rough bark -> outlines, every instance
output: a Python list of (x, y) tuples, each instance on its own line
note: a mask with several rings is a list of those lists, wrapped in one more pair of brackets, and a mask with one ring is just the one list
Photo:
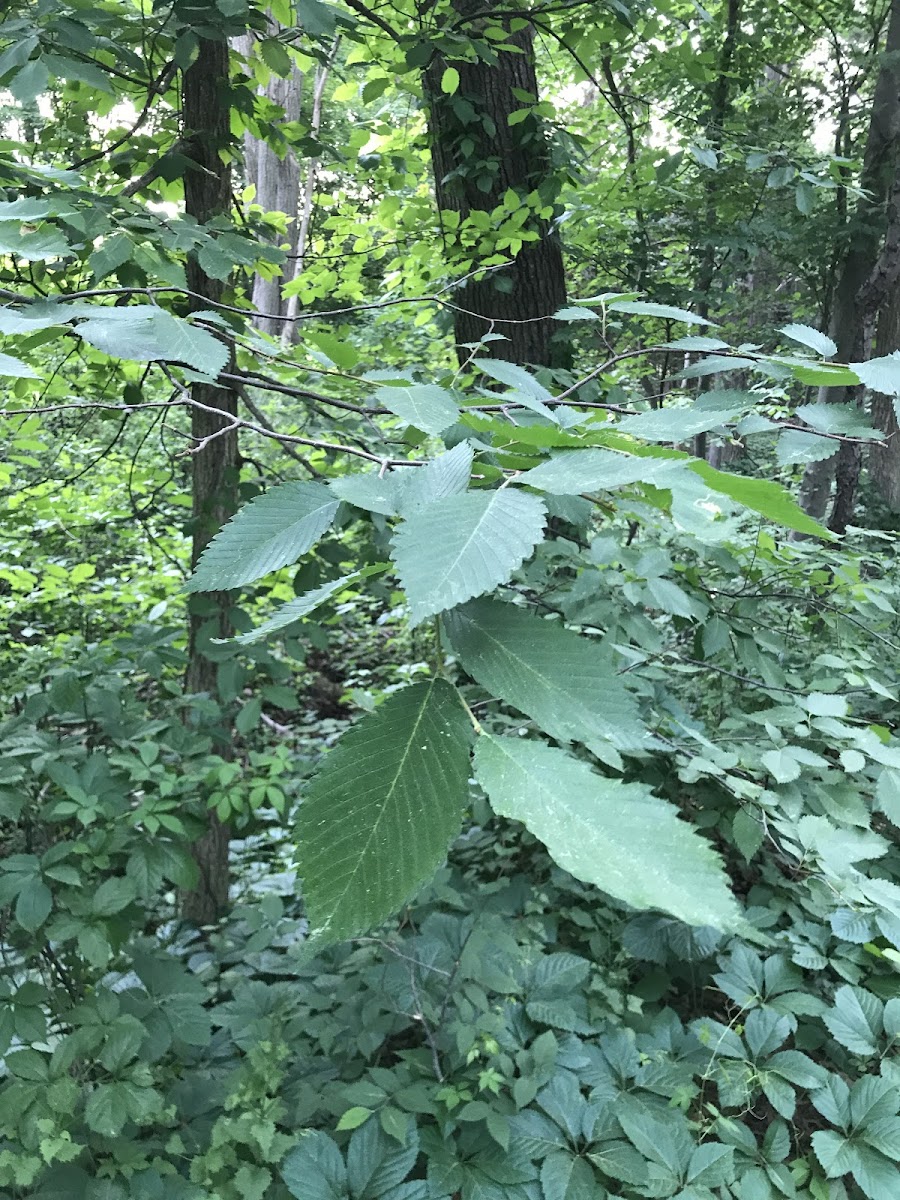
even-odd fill
[[(900, 511), (900, 428), (897, 421), (894, 398), (875, 392), (872, 396), (872, 417), (874, 425), (886, 434), (886, 440), (873, 447), (868, 455), (868, 471), (882, 499), (891, 511)], [(878, 355), (886, 355), (900, 349), (900, 290), (895, 285), (879, 312), (876, 331), (875, 350)]]
[[(184, 176), (185, 211), (202, 224), (230, 210), (231, 200), (230, 170), (219, 153), (231, 145), (229, 94), (229, 54), (227, 42), (200, 39), (197, 58), (183, 75), (183, 115), (185, 154), (191, 164)], [(236, 508), (239, 464), (237, 434), (227, 420), (198, 408), (192, 408), (192, 436), (194, 445), (203, 446), (192, 458), (193, 525), (191, 562), (196, 562), (207, 543)], [(195, 844), (192, 852), (198, 868), (198, 885), (182, 897), (183, 917), (197, 924), (210, 924), (227, 909), (229, 888), (228, 829), (211, 812), (207, 830)], [(185, 685), (187, 693), (216, 695), (216, 666), (203, 652), (211, 637), (226, 637), (230, 634), (228, 593), (213, 594), (214, 613), (193, 611), (190, 618), (190, 643)], [(197, 310), (221, 299), (223, 283), (208, 277), (192, 255), (187, 264), (188, 287), (196, 295), (192, 302)], [(197, 382), (192, 387), (193, 399), (233, 416), (237, 414), (237, 397), (230, 389)]]
[[(837, 346), (836, 360), (845, 363), (858, 361), (864, 356), (867, 309), (871, 311), (863, 293), (878, 265), (882, 241), (888, 226), (888, 207), (900, 158), (900, 0), (892, 0), (884, 53), (875, 86), (860, 182), (861, 192), (846, 230), (845, 250), (839, 269), (828, 332)], [(836, 457), (807, 465), (798, 500), (807, 513), (819, 520), (825, 515), (835, 471), (841, 488), (829, 523), (837, 532), (846, 527), (852, 512), (860, 460), (857, 448), (844, 444)], [(842, 386), (820, 388), (818, 401), (826, 403), (855, 403), (857, 388)]]
[[(281, 335), (284, 322), (262, 314), (285, 315), (288, 303), (282, 296), (283, 281), (292, 277), (294, 260), (297, 251), (300, 186), (300, 169), (296, 156), (290, 146), (282, 156), (265, 140), (256, 138), (249, 131), (243, 137), (244, 173), (247, 183), (255, 185), (256, 193), (254, 202), (266, 212), (281, 212), (289, 217), (286, 239), (278, 239), (281, 245), (287, 244), (288, 259), (281, 275), (270, 279), (255, 275), (251, 300), (257, 313), (254, 323), (260, 330), (276, 337)], [(300, 118), (303, 77), (298, 69), (294, 68), (285, 79), (273, 74), (264, 88), (259, 88), (259, 94), (283, 110), (285, 122), (298, 122)], [(253, 45), (251, 34), (236, 40), (236, 46), (247, 59), (251, 56)]]
[[(424, 86), (429, 109), (429, 128), (437, 203), (441, 212), (457, 212), (462, 222), (475, 210), (491, 212), (501, 204), (509, 188), (524, 198), (553, 178), (548, 145), (535, 119), (510, 126), (508, 117), (526, 104), (515, 96), (514, 89), (538, 98), (534, 51), (534, 30), (530, 26), (510, 36), (510, 43), (522, 53), (500, 51), (497, 63), (452, 61), (460, 80), (456, 95), (445, 96), (440, 83), (449, 62), (438, 55), (424, 72)], [(534, 219), (528, 227), (538, 232), (538, 241), (526, 242), (509, 267), (490, 271), (481, 279), (471, 279), (453, 295), (456, 344), (478, 342), (487, 333), (498, 333), (505, 339), (487, 342), (484, 353), (510, 361), (547, 365), (565, 365), (567, 358), (563, 327), (548, 318), (567, 301), (561, 241), (551, 222)], [(479, 0), (452, 0), (458, 21), (465, 23), (483, 8)], [(478, 160), (495, 165), (488, 190), (479, 187), (476, 174), (464, 174)], [(466, 119), (465, 104), (470, 105), (475, 118)], [(467, 151), (467, 139), (474, 139), (476, 149)], [(459, 349), (461, 363), (467, 360), (468, 351)]]

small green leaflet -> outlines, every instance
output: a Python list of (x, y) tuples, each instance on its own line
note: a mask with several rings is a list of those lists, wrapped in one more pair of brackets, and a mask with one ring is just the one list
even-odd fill
[(663, 319), (680, 321), (687, 324), (702, 325), (717, 327), (717, 323), (699, 315), (677, 307), (642, 301), (619, 299), (613, 299), (607, 305), (608, 311), (644, 316), (657, 317)]
[(299, 817), (298, 863), (316, 944), (333, 942), (356, 935), (384, 921), (432, 877), (460, 826), (467, 801), (471, 728), (458, 694), (447, 681), (435, 679), (403, 689), (389, 696), (378, 709), (345, 734), (306, 790)]
[(182, 363), (207, 375), (216, 376), (227, 364), (230, 352), (228, 346), (203, 329), (152, 305), (136, 305), (122, 308), (97, 306), (94, 315), (76, 325), (76, 332), (94, 347), (114, 357), (135, 361), (165, 361)]
[(776, 446), (776, 460), (781, 465), (803, 464), (828, 459), (837, 453), (841, 443), (835, 439), (831, 439), (798, 430), (784, 430), (778, 439)]
[(824, 357), (829, 357), (837, 353), (837, 345), (830, 337), (809, 326), (802, 324), (789, 324), (778, 331), (787, 337), (805, 346)]
[(0, 353), (0, 376), (23, 378), (38, 378), (38, 374), (34, 371), (32, 367), (13, 357), (4, 353)]
[(211, 541), (204, 551), (186, 588), (190, 592), (224, 590), (240, 587), (297, 560), (315, 544), (331, 524), (339, 505), (327, 487), (315, 482), (299, 482), (279, 485), (244, 505)]
[(587, 448), (583, 450), (564, 451), (519, 476), (517, 481), (556, 495), (576, 495), (615, 488), (638, 482), (649, 483), (666, 488), (666, 477), (684, 473), (685, 466), (683, 461), (645, 456), (632, 456), (600, 448)]
[(495, 491), (472, 491), (438, 500), (407, 516), (394, 537), (392, 556), (410, 605), (413, 625), (456, 605), (480, 595), (507, 581), (543, 537), (546, 510), (538, 498), (503, 487)]
[(375, 403), (386, 408), (409, 424), (429, 434), (438, 435), (459, 419), (459, 407), (452, 394), (442, 387), (432, 384), (385, 385), (377, 389), (373, 397)]
[(475, 753), (475, 776), (499, 814), (521, 822), (544, 843), (558, 864), (579, 879), (594, 885), (637, 909), (658, 908), (692, 925), (732, 928), (739, 922), (739, 909), (731, 893), (719, 859), (709, 844), (677, 815), (677, 810), (640, 784), (623, 784), (595, 774), (588, 765), (559, 750), (537, 742), (482, 735)]
[(246, 645), (262, 640), (271, 634), (293, 624), (307, 615), (326, 601), (358, 581), (389, 569), (389, 564), (377, 564), (336, 579), (308, 592), (281, 606), (268, 619), (255, 629), (231, 639), (214, 639), (214, 641), (229, 642)]
[(554, 319), (567, 322), (583, 320), (590, 320), (595, 321), (600, 319), (599, 315), (595, 312), (586, 308), (575, 306), (569, 306), (558, 309), (553, 315)]
[(581, 741), (604, 761), (610, 761), (610, 744), (620, 750), (637, 750), (645, 739), (634, 701), (618, 678), (603, 650), (593, 641), (512, 605), (484, 597), (447, 613), (443, 620), (451, 644), (466, 671), (488, 691), (531, 717), (547, 734), (561, 742)]

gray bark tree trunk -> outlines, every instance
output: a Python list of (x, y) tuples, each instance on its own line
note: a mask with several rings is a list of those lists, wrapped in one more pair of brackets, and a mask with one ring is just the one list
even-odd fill
[[(183, 75), (183, 133), (186, 156), (191, 162), (184, 176), (185, 211), (202, 225), (231, 209), (231, 176), (220, 152), (231, 147), (229, 92), (229, 48), (226, 41), (201, 38), (197, 57)], [(191, 562), (195, 564), (207, 543), (237, 507), (239, 466), (237, 433), (228, 419), (237, 414), (237, 396), (229, 389), (212, 384), (193, 383), (191, 397), (228, 415), (224, 418), (199, 408), (192, 408), (192, 438), (195, 446), (203, 446), (192, 458), (193, 531)], [(196, 924), (211, 924), (227, 909), (229, 889), (229, 832), (214, 813), (209, 813), (209, 825), (192, 850), (198, 870), (197, 886), (182, 896), (182, 916)], [(191, 612), (189, 658), (184, 687), (188, 693), (216, 695), (216, 664), (203, 654), (210, 637), (227, 637), (230, 633), (228, 593), (215, 593), (212, 616), (195, 601)], [(193, 255), (187, 262), (187, 278), (194, 309), (203, 309), (221, 299), (224, 284), (207, 276)], [(224, 729), (220, 753), (229, 752), (230, 734)]]
[[(255, 275), (252, 293), (253, 305), (258, 315), (254, 319), (255, 325), (262, 331), (276, 337), (281, 336), (284, 322), (275, 318), (287, 314), (287, 300), (282, 296), (283, 283), (293, 277), (294, 256), (297, 252), (299, 203), (300, 197), (300, 169), (296, 156), (291, 148), (282, 156), (266, 141), (245, 132), (243, 140), (245, 179), (256, 188), (255, 202), (266, 212), (281, 212), (289, 217), (287, 234), (288, 258), (281, 275), (270, 279)], [(283, 78), (273, 74), (264, 88), (259, 88), (259, 94), (283, 110), (286, 123), (300, 121), (303, 74), (295, 66), (287, 77)], [(252, 52), (252, 36), (248, 34), (236, 41), (236, 48), (248, 59)]]

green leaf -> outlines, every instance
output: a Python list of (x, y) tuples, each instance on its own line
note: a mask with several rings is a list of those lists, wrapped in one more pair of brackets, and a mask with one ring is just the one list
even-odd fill
[(568, 322), (586, 320), (596, 321), (600, 319), (599, 314), (589, 309), (576, 306), (569, 306), (558, 309), (553, 315), (553, 319)]
[(735, 1175), (733, 1159), (734, 1149), (721, 1143), (712, 1141), (699, 1145), (691, 1157), (687, 1172), (687, 1183), (694, 1186), (710, 1188), (723, 1186), (733, 1182)]
[(583, 450), (563, 451), (519, 476), (517, 481), (556, 495), (576, 495), (615, 488), (639, 482), (666, 488), (667, 478), (685, 473), (685, 461), (645, 456), (628, 455), (600, 448), (587, 448)]
[(800, 777), (801, 773), (801, 766), (797, 758), (792, 755), (790, 746), (769, 751), (761, 755), (761, 762), (763, 766), (778, 783), (788, 783)]
[(778, 331), (787, 337), (807, 347), (823, 357), (828, 357), (837, 354), (837, 346), (831, 338), (809, 326), (802, 324), (789, 324)]
[(394, 516), (399, 511), (399, 500), (405, 476), (399, 472), (393, 471), (384, 474), (377, 472), (343, 475), (329, 481), (330, 490), (340, 499), (358, 508), (388, 516)]
[(116, 270), (131, 258), (135, 249), (135, 245), (129, 237), (122, 233), (118, 233), (108, 238), (104, 238), (90, 256), (89, 261), (90, 268), (95, 282), (99, 282)]
[(857, 1142), (853, 1149), (856, 1160), (852, 1168), (853, 1177), (861, 1189), (870, 1200), (893, 1200), (897, 1197), (900, 1178), (900, 1171), (896, 1165), (877, 1151)]
[(803, 464), (825, 460), (834, 456), (840, 448), (840, 442), (835, 439), (827, 438), (793, 429), (782, 431), (776, 444), (776, 459), (780, 466)]
[(476, 776), (498, 814), (520, 821), (545, 844), (557, 863), (580, 880), (591, 883), (637, 909), (659, 908), (690, 924), (730, 928), (739, 920), (739, 909), (729, 889), (719, 859), (708, 843), (676, 815), (678, 811), (640, 784), (624, 784), (596, 775), (588, 766), (562, 751), (536, 742), (481, 736), (475, 754)]
[(122, 911), (135, 897), (135, 886), (131, 879), (126, 877), (112, 877), (104, 880), (93, 894), (91, 907), (94, 914), (101, 916), (110, 916)]
[(852, 363), (848, 366), (857, 376), (860, 382), (873, 391), (890, 396), (900, 396), (900, 352), (896, 351), (889, 355), (870, 360), (864, 363)]
[(817, 1158), (828, 1178), (836, 1178), (847, 1174), (856, 1162), (856, 1158), (853, 1145), (848, 1139), (835, 1131), (815, 1131), (812, 1136), (812, 1144)]
[(447, 67), (442, 74), (441, 83), (441, 91), (448, 95), (452, 95), (456, 93), (459, 87), (460, 81), (459, 71), (455, 68), (451, 67)]
[(376, 404), (386, 408), (403, 420), (426, 433), (437, 435), (459, 420), (459, 407), (452, 394), (445, 389), (433, 384), (408, 384), (379, 387), (372, 398)]
[(821, 403), (798, 406), (794, 414), (814, 428), (822, 432), (868, 437), (877, 437), (880, 431), (874, 430), (872, 423), (868, 416), (853, 405)]
[(475, 453), (469, 442), (464, 441), (457, 444), (454, 448), (439, 455), (422, 467), (405, 470), (401, 478), (404, 485), (399, 494), (399, 512), (405, 516), (418, 510), (421, 506), (465, 491), (469, 482)]
[(637, 315), (656, 317), (668, 320), (675, 320), (690, 324), (717, 327), (717, 323), (699, 315), (680, 308), (649, 302), (630, 300), (617, 300), (613, 299), (606, 305), (610, 311)]
[(0, 353), (0, 376), (22, 378), (39, 378), (38, 373), (33, 370), (30, 366), (11, 356), (4, 353)]
[(206, 547), (186, 588), (191, 592), (222, 590), (240, 587), (297, 560), (315, 544), (331, 524), (339, 505), (326, 486), (313, 482), (296, 482), (278, 485), (244, 505)]
[(271, 617), (255, 629), (231, 639), (221, 639), (243, 645), (255, 643), (275, 632), (293, 624), (313, 611), (323, 603), (357, 581), (388, 569), (387, 565), (377, 564), (329, 582), (286, 603), (276, 610)]
[(127, 1115), (119, 1084), (97, 1085), (90, 1095), (85, 1106), (85, 1120), (89, 1128), (95, 1132), (108, 1137), (116, 1137), (124, 1125)]
[(371, 1115), (373, 1110), (362, 1106), (356, 1106), (345, 1111), (341, 1117), (336, 1127), (338, 1131), (354, 1130), (366, 1122)]
[(900, 827), (900, 771), (887, 767), (883, 767), (879, 775), (876, 786), (876, 799), (879, 810), (885, 814), (894, 826)]
[(448, 613), (443, 620), (452, 645), (466, 671), (488, 691), (527, 714), (548, 734), (561, 742), (580, 741), (605, 761), (609, 752), (605, 742), (623, 750), (637, 750), (646, 738), (634, 701), (616, 675), (607, 656), (597, 643), (566, 629), (558, 622), (548, 622), (517, 607), (491, 599), (480, 599)]
[(32, 305), (21, 305), (20, 307), (0, 306), (0, 334), (7, 335), (29, 334), (59, 324), (63, 323), (64, 318), (58, 319), (51, 315), (31, 316)]
[(824, 539), (831, 539), (832, 535), (822, 526), (805, 513), (782, 486), (772, 481), (739, 476), (716, 470), (705, 463), (694, 460), (689, 465), (712, 489), (730, 497), (745, 507), (759, 513), (776, 524)]
[(110, 356), (135, 361), (166, 361), (183, 364), (207, 375), (216, 376), (227, 364), (230, 352), (227, 345), (202, 328), (152, 305), (119, 308), (97, 306), (96, 315), (77, 324), (76, 331), (87, 342)]
[(281, 1177), (291, 1195), (300, 1200), (346, 1200), (347, 1193), (346, 1170), (343, 1158), (336, 1144), (322, 1131), (302, 1130), (300, 1136), (300, 1142), (288, 1154), (280, 1168)]
[[(668, 407), (627, 417), (618, 422), (616, 429), (651, 442), (675, 442), (684, 440), (726, 424), (755, 405), (758, 399), (753, 393), (724, 392), (722, 407), (711, 404), (696, 404), (690, 407)], [(732, 397), (730, 403), (723, 401), (726, 396)]]
[(15, 919), (22, 928), (32, 932), (36, 931), (48, 917), (52, 907), (52, 893), (39, 877), (31, 877), (19, 891), (15, 909)]
[(72, 252), (67, 242), (59, 230), (52, 228), (45, 228), (35, 232), (24, 232), (19, 224), (4, 220), (0, 225), (0, 254), (9, 254), (27, 261), (42, 261), (63, 256)]
[(470, 492), (438, 500), (407, 516), (394, 536), (393, 559), (410, 604), (412, 622), (415, 626), (428, 617), (487, 592), (510, 578), (513, 571), (527, 558), (544, 534), (545, 507), (535, 497), (507, 488), (491, 491)]
[(427, 882), (445, 856), (451, 839), (458, 832), (468, 796), (470, 726), (457, 692), (447, 681), (434, 680), (409, 687), (390, 695), (378, 709), (345, 734), (308, 787), (300, 810), (298, 862), (311, 922), (317, 941), (332, 942), (358, 934), (385, 920)]
[(881, 1001), (865, 989), (845, 984), (836, 991), (834, 1007), (823, 1016), (823, 1020), (834, 1038), (850, 1051), (867, 1057), (876, 1054), (883, 1027), (883, 1006)]
[(586, 1160), (568, 1151), (559, 1151), (549, 1154), (544, 1160), (541, 1167), (541, 1182), (545, 1200), (595, 1200), (600, 1193), (596, 1177)]

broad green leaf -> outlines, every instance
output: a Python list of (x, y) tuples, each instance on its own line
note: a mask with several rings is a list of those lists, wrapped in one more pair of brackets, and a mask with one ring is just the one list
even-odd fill
[(857, 376), (860, 382), (872, 391), (891, 396), (900, 396), (900, 352), (896, 351), (889, 355), (870, 360), (864, 363), (852, 363), (848, 366)]
[(898, 1182), (900, 1182), (900, 1168), (882, 1154), (862, 1143), (856, 1143), (853, 1149), (856, 1160), (851, 1169), (853, 1177), (861, 1189), (870, 1200), (895, 1200), (898, 1194)]
[(409, 384), (379, 387), (372, 398), (376, 405), (383, 406), (403, 420), (426, 433), (437, 435), (459, 420), (459, 407), (453, 395), (445, 389), (433, 384)]
[(745, 507), (759, 513), (776, 524), (824, 539), (829, 539), (833, 536), (822, 526), (806, 514), (793, 499), (784, 487), (772, 481), (735, 475), (714, 469), (708, 464), (693, 459), (689, 465), (712, 489), (730, 497)]
[(665, 344), (664, 348), (694, 352), (708, 352), (731, 349), (728, 343), (716, 338), (693, 335), (689, 335)]
[(719, 858), (708, 843), (677, 815), (677, 810), (639, 784), (625, 784), (597, 775), (584, 763), (559, 750), (537, 742), (481, 736), (475, 754), (476, 776), (498, 814), (520, 821), (545, 844), (557, 863), (580, 880), (591, 883), (637, 909), (658, 908), (690, 924), (728, 929), (739, 921), (739, 909), (730, 891)]
[(52, 906), (52, 895), (49, 888), (36, 876), (28, 880), (19, 892), (15, 908), (15, 919), (22, 928), (32, 932), (38, 929), (49, 916)]
[(656, 317), (663, 319), (680, 321), (687, 324), (702, 325), (717, 327), (717, 323), (699, 315), (677, 307), (649, 302), (633, 300), (619, 300), (613, 299), (606, 305), (610, 311), (637, 315)]
[(798, 430), (791, 429), (781, 432), (776, 445), (776, 459), (779, 465), (803, 464), (825, 460), (834, 456), (840, 448), (840, 442), (835, 439), (827, 438)]
[(599, 314), (589, 309), (576, 306), (566, 306), (556, 311), (553, 315), (554, 319), (568, 322), (586, 320), (596, 321), (600, 319)]
[(559, 622), (550, 622), (512, 605), (484, 597), (445, 615), (444, 623), (453, 648), (466, 671), (488, 691), (531, 717), (543, 730), (559, 742), (581, 741), (604, 761), (609, 754), (608, 742), (620, 750), (637, 750), (646, 738), (634, 701), (616, 675), (605, 653), (596, 643), (564, 628)]
[(541, 1168), (541, 1182), (545, 1200), (595, 1200), (599, 1193), (598, 1183), (593, 1171), (585, 1159), (567, 1150), (554, 1152), (546, 1157)]
[(186, 587), (188, 591), (226, 590), (242, 586), (296, 561), (314, 545), (331, 524), (339, 505), (327, 487), (315, 482), (296, 482), (278, 485), (244, 505), (211, 541), (204, 551)]
[[(810, 426), (825, 433), (833, 433), (874, 438), (882, 436), (880, 431), (874, 429), (871, 421), (865, 413), (853, 405), (817, 403), (798, 407), (794, 413)], [(898, 360), (898, 371), (900, 371), (900, 360)]]
[(857, 1162), (853, 1145), (846, 1137), (832, 1130), (813, 1132), (812, 1143), (817, 1158), (828, 1178), (836, 1178), (847, 1174)]
[[(714, 404), (696, 404), (690, 407), (668, 407), (627, 417), (618, 422), (617, 429), (650, 442), (672, 442), (683, 441), (696, 435), (726, 424), (753, 407), (759, 398), (751, 393), (732, 392), (723, 394), (723, 403), (721, 407)], [(731, 396), (730, 402), (725, 400), (724, 396)]]
[(389, 471), (383, 474), (379, 472), (371, 472), (339, 476), (329, 481), (329, 486), (334, 495), (358, 508), (388, 516), (393, 516), (398, 512), (400, 496), (404, 480), (400, 472)]
[(0, 376), (22, 378), (38, 378), (38, 373), (31, 367), (25, 363), (11, 356), (4, 353), (0, 353)]
[(475, 453), (469, 442), (464, 441), (457, 444), (454, 448), (439, 455), (422, 467), (405, 469), (402, 478), (403, 486), (399, 496), (399, 512), (404, 516), (417, 511), (421, 506), (465, 491), (469, 482)]
[(667, 476), (684, 473), (684, 461), (624, 454), (600, 448), (587, 448), (582, 450), (563, 451), (518, 477), (516, 481), (556, 495), (573, 495), (611, 489), (638, 482), (648, 483), (665, 488)]
[(802, 324), (789, 324), (778, 331), (790, 339), (807, 347), (824, 357), (828, 357), (837, 353), (837, 345), (830, 337), (809, 326)]
[(298, 862), (315, 941), (332, 942), (357, 935), (387, 919), (435, 873), (460, 825), (468, 796), (470, 725), (457, 692), (444, 680), (432, 680), (397, 691), (343, 736), (305, 791), (299, 819)]
[(42, 261), (63, 256), (72, 253), (70, 246), (58, 229), (50, 227), (33, 232), (24, 232), (18, 223), (3, 221), (0, 225), (0, 254), (9, 254), (27, 261)]
[(887, 767), (883, 767), (879, 775), (876, 786), (876, 799), (879, 810), (885, 814), (894, 826), (900, 827), (900, 771)]
[(281, 1177), (290, 1194), (298, 1200), (346, 1200), (347, 1192), (346, 1168), (340, 1151), (331, 1138), (321, 1131), (301, 1130), (299, 1142), (288, 1154), (280, 1168)]
[(96, 306), (94, 315), (76, 325), (76, 332), (86, 341), (101, 351), (114, 357), (136, 361), (165, 361), (183, 364), (205, 374), (216, 376), (228, 364), (229, 347), (204, 329), (152, 305), (136, 305), (121, 308)]
[(498, 359), (487, 359), (479, 358), (474, 361), (473, 366), (484, 374), (502, 383), (518, 392), (524, 393), (539, 401), (545, 401), (553, 399), (552, 393), (531, 374), (519, 365)]
[(117, 1083), (101, 1083), (93, 1089), (88, 1098), (85, 1108), (85, 1120), (89, 1128), (95, 1132), (108, 1137), (115, 1137), (121, 1130), (127, 1118), (127, 1111), (123, 1102), (122, 1085)]
[(844, 984), (836, 991), (834, 1007), (823, 1016), (823, 1020), (834, 1038), (853, 1053), (867, 1057), (875, 1054), (883, 1028), (883, 1004), (876, 996), (862, 988)]
[(287, 627), (306, 616), (326, 601), (357, 581), (388, 569), (388, 564), (378, 564), (333, 580), (286, 603), (277, 609), (272, 616), (256, 628), (231, 639), (220, 639), (243, 645), (252, 644), (265, 638), (274, 632)]
[(37, 316), (31, 316), (31, 306), (26, 305), (20, 307), (0, 306), (0, 334), (7, 335), (29, 334), (62, 322), (52, 316), (45, 315)]
[(459, 71), (455, 68), (451, 67), (447, 67), (442, 74), (441, 83), (441, 91), (446, 94), (450, 95), (454, 94), (459, 89), (460, 79)]
[(14, 201), (0, 201), (0, 222), (15, 221), (26, 223), (31, 223), (42, 219), (50, 214), (52, 206), (50, 201), (46, 199), (20, 197)]
[(507, 488), (491, 491), (472, 491), (438, 500), (407, 516), (394, 537), (393, 559), (410, 604), (413, 624), (482, 594), (507, 581), (512, 573), (531, 553), (544, 534), (545, 507), (535, 497)]

